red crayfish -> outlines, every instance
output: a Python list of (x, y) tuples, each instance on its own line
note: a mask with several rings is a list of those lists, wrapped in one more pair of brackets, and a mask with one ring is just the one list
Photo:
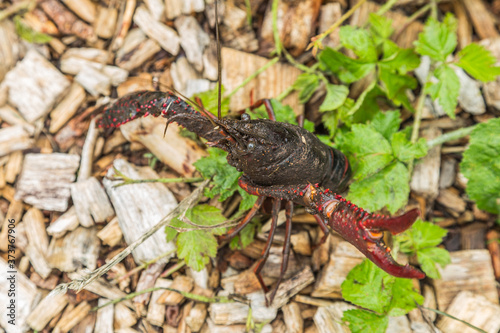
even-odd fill
[(398, 277), (423, 279), (426, 275), (419, 270), (409, 265), (402, 266), (395, 262), (383, 240), (383, 231), (389, 231), (394, 234), (402, 232), (410, 227), (419, 215), (418, 210), (414, 209), (400, 216), (392, 218), (381, 215), (368, 213), (335, 193), (343, 190), (346, 186), (351, 174), (348, 160), (341, 152), (324, 144), (313, 134), (298, 126), (275, 121), (274, 113), (268, 100), (257, 102), (265, 105), (270, 119), (258, 119), (252, 120), (248, 114), (243, 113), (240, 120), (225, 118), (220, 119), (206, 112), (198, 112), (190, 105), (172, 93), (143, 91), (130, 94), (119, 99), (113, 104), (104, 108), (104, 115), (96, 122), (99, 128), (115, 128), (134, 119), (148, 115), (165, 117), (168, 123), (175, 122), (209, 141), (208, 145), (221, 148), (227, 152), (228, 163), (243, 172), (238, 184), (246, 191), (259, 197), (253, 207), (241, 221), (222, 238), (230, 239), (247, 225), (262, 205), (266, 197), (273, 197), (272, 224), (265, 248), (254, 271), (263, 289), (267, 291), (260, 273), (268, 256), (277, 225), (277, 218), (282, 201), (286, 201), (286, 229), (280, 277), (270, 297), (271, 303), (286, 270), (290, 251), (290, 243), (293, 203), (303, 205), (310, 213), (314, 214), (325, 235), (323, 242), (328, 232), (328, 226), (337, 232), (377, 265), (388, 273)]

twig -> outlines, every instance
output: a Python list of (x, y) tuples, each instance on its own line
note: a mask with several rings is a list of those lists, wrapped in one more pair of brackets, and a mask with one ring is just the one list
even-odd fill
[(154, 183), (158, 182), (163, 183), (173, 183), (178, 182), (191, 183), (203, 181), (203, 178), (199, 177), (187, 178), (168, 178), (146, 179), (132, 179), (125, 175), (120, 171), (118, 169), (114, 168), (115, 175), (114, 175), (108, 179), (115, 180), (123, 180), (123, 182), (113, 186), (117, 187), (125, 185), (141, 183)]
[(441, 135), (433, 139), (428, 141), (427, 144), (428, 149), (430, 149), (436, 146), (444, 143), (450, 141), (459, 139), (468, 135), (474, 130), (477, 124), (472, 126), (463, 128), (447, 133)]
[(425, 309), (450, 318), (458, 321), (479, 332), (483, 333), (487, 333), (486, 331), (465, 321), (451, 315), (447, 313), (436, 309), (430, 308), (423, 306), (418, 306)]
[(36, 4), (36, 1), (32, 0), (25, 0), (27, 1), (22, 1), (13, 3), (13, 4), (2, 11), (0, 11), (0, 21), (1, 21), (10, 16), (24, 10), (30, 11), (35, 8)]
[(272, 26), (273, 34), (275, 45), (275, 50), (278, 56), (280, 56), (283, 47), (282, 46), (277, 26), (278, 14), (278, 8), (279, 0), (273, 0), (272, 5)]
[(65, 293), (69, 289), (80, 291), (95, 280), (103, 275), (115, 265), (120, 262), (147, 239), (157, 231), (170, 223), (172, 219), (191, 207), (197, 202), (202, 195), (203, 191), (211, 179), (207, 179), (190, 195), (183, 200), (166, 216), (147, 232), (114, 257), (113, 257), (109, 263), (80, 278), (74, 280), (68, 283), (59, 284), (52, 292), (55, 293)]
[(160, 275), (160, 278), (168, 277), (169, 276), (180, 269), (184, 267), (186, 264), (184, 260), (182, 260), (172, 266)]

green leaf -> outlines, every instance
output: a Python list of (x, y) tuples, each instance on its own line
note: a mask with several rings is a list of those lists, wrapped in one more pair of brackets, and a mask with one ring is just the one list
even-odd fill
[(430, 278), (437, 279), (441, 278), (439, 271), (437, 269), (436, 264), (438, 264), (442, 267), (444, 267), (451, 262), (451, 258), (449, 252), (445, 249), (434, 247), (429, 248), (425, 248), (417, 251), (417, 259), (420, 264), (422, 269)]
[[(182, 232), (177, 235), (177, 247), (178, 257), (185, 260), (187, 265), (197, 271), (203, 269), (210, 259), (215, 257), (217, 253), (217, 240), (215, 235), (220, 235), (226, 233), (226, 228), (216, 228), (212, 229), (204, 229)], [(210, 226), (222, 223), (226, 220), (219, 209), (215, 207), (207, 205), (199, 205), (187, 211), (185, 216), (192, 222), (199, 225)], [(193, 226), (186, 223), (177, 218), (172, 221), (170, 225), (181, 228), (193, 228)], [(167, 241), (172, 240), (178, 232), (166, 226)]]
[[(200, 93), (195, 95), (200, 98), (202, 102), (204, 108), (213, 114), (217, 116), (218, 110), (218, 85), (216, 88)], [(229, 99), (224, 99), (223, 97), (221, 105), (221, 116), (227, 116), (229, 109)], [(224, 96), (224, 89), (223, 85), (221, 91)]]
[(476, 202), (479, 209), (485, 210), (497, 215), (500, 214), (500, 118), (494, 118), (485, 123), (477, 124), (470, 136), (470, 145), (463, 155), (463, 159), (460, 165), (460, 170), (468, 180), (466, 191), (469, 197)]
[(392, 27), (392, 20), (387, 17), (378, 15), (374, 13), (370, 13), (369, 17), (370, 29), (372, 35), (377, 35), (382, 38), (386, 39), (390, 37), (394, 31)]
[(428, 90), (433, 100), (439, 99), (438, 102), (443, 108), (447, 115), (454, 119), (455, 117), (455, 110), (459, 94), (460, 86), (459, 78), (451, 67), (446, 65), (438, 68), (434, 71), (435, 77), (439, 80), (437, 83), (433, 83), (428, 86)]
[(243, 249), (253, 242), (257, 228), (259, 224), (254, 220), (253, 220), (243, 228), (238, 234), (238, 235), (233, 238), (230, 243), (230, 248), (234, 250), (235, 249), (239, 249), (237, 248)]
[(328, 83), (326, 87), (327, 93), (325, 99), (319, 109), (320, 112), (335, 110), (336, 109), (343, 105), (349, 93), (349, 89), (345, 86), (341, 85), (336, 85)]
[(336, 74), (340, 80), (346, 83), (351, 83), (359, 80), (375, 69), (375, 63), (367, 62), (357, 59), (353, 59), (328, 47), (317, 56), (323, 69), (327, 69)]
[(401, 162), (394, 162), (377, 173), (369, 177), (353, 183), (350, 187), (350, 191), (347, 198), (359, 206), (371, 211), (375, 211), (387, 207), (390, 212), (394, 213), (406, 204), (410, 190), (409, 185), (409, 176), (407, 168)]
[(427, 55), (436, 61), (444, 62), (447, 56), (451, 54), (455, 49), (457, 44), (456, 27), (456, 21), (452, 16), (448, 15), (442, 23), (431, 17), (428, 19), (423, 32), (419, 34), (419, 38), (415, 43), (417, 53), (421, 55)]
[(381, 314), (385, 313), (386, 310), (391, 301), (391, 288), (395, 278), (386, 273), (366, 258), (362, 263), (354, 267), (348, 274), (345, 281), (341, 284), (342, 293), (342, 297), (348, 301)]
[(396, 238), (400, 243), (400, 250), (404, 253), (412, 255), (416, 253), (416, 251), (427, 248), (436, 246), (440, 244), (447, 233), (447, 230), (442, 228), (435, 224), (418, 219), (412, 226), (411, 228), (400, 235), (396, 236)]
[(475, 43), (471, 43), (461, 50), (458, 54), (458, 61), (456, 64), (464, 69), (469, 74), (476, 79), (485, 82), (494, 81), (499, 74), (500, 76), (500, 67), (494, 66), (497, 61), (496, 57), (488, 50), (487, 50), (482, 46)]
[(386, 140), (391, 140), (392, 135), (398, 131), (401, 121), (400, 116), (400, 112), (397, 110), (394, 111), (378, 112), (374, 117), (370, 124), (373, 128), (383, 135)]
[(379, 76), (380, 80), (384, 83), (386, 93), (388, 98), (392, 100), (396, 106), (402, 105), (409, 110), (414, 110), (410, 102), (406, 93), (408, 89), (415, 89), (417, 85), (416, 79), (408, 75), (402, 75), (394, 73), (381, 67), (379, 72)]
[(371, 85), (360, 95), (356, 101), (355, 105), (349, 110), (349, 114), (352, 114), (352, 123), (365, 123), (373, 119), (374, 116), (380, 111), (380, 107), (378, 103), (381, 96), (385, 97), (385, 93), (376, 82), (376, 80), (374, 80), (372, 85)]
[(356, 162), (352, 165), (354, 170), (354, 174), (353, 178), (359, 180), (374, 174), (388, 165), (393, 161), (392, 149), (388, 141), (378, 132), (372, 127), (368, 125), (354, 124), (351, 131), (345, 135), (340, 150), (353, 158), (349, 159)]
[(360, 309), (355, 309), (353, 310), (348, 310), (343, 312), (343, 316), (342, 320), (348, 324), (350, 329), (352, 333), (363, 333), (367, 332), (376, 333), (385, 333), (389, 323), (389, 319), (387, 316), (379, 315), (375, 313), (368, 311)]
[(415, 291), (412, 280), (403, 278), (395, 278), (394, 284), (392, 286), (392, 295), (391, 302), (389, 306), (388, 315), (394, 317), (402, 316), (406, 314), (412, 310), (416, 308), (415, 301), (422, 306), (424, 299), (424, 297)]
[(316, 74), (303, 73), (298, 76), (296, 80), (292, 86), (293, 89), (299, 91), (299, 102), (303, 104), (307, 102), (311, 98), (313, 94), (319, 86), (319, 78)]
[(414, 144), (409, 141), (405, 132), (397, 132), (392, 135), (391, 143), (394, 154), (399, 161), (407, 163), (414, 159), (423, 158), (427, 153), (427, 144), (425, 139), (421, 138)]
[(341, 27), (339, 32), (340, 40), (342, 44), (345, 48), (350, 49), (362, 60), (373, 63), (377, 61), (378, 57), (376, 48), (371, 37), (367, 30), (363, 29), (356, 28), (350, 25), (346, 25)]
[(420, 57), (415, 53), (413, 49), (400, 49), (378, 63), (382, 68), (401, 74), (404, 74), (417, 68), (420, 64)]
[(24, 23), (21, 17), (17, 15), (13, 18), (15, 25), (16, 33), (23, 39), (30, 43), (44, 44), (50, 42), (52, 39), (52, 37), (43, 33), (35, 31), (29, 26)]

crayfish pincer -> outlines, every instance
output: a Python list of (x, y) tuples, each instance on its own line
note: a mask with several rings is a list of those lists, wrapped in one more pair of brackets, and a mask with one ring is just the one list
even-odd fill
[(329, 227), (337, 232), (346, 240), (351, 243), (368, 258), (388, 273), (399, 277), (423, 279), (426, 275), (419, 270), (409, 265), (403, 266), (395, 262), (383, 241), (383, 230), (396, 234), (408, 229), (415, 221), (419, 214), (418, 210), (412, 210), (398, 217), (391, 218), (387, 216), (371, 214), (356, 206), (335, 193), (343, 191), (347, 185), (351, 172), (348, 160), (341, 152), (320, 142), (316, 136), (298, 126), (275, 121), (274, 112), (269, 102), (264, 99), (257, 104), (265, 104), (270, 120), (260, 119), (252, 120), (248, 114), (243, 114), (240, 120), (225, 118), (220, 119), (205, 111), (198, 112), (190, 105), (172, 93), (141, 91), (124, 96), (111, 105), (104, 108), (104, 113), (97, 123), (99, 128), (114, 128), (137, 118), (150, 115), (157, 117), (161, 116), (167, 119), (167, 123), (175, 122), (207, 140), (208, 145), (220, 148), (228, 152), (227, 162), (243, 173), (238, 183), (246, 192), (259, 196), (254, 205), (244, 218), (221, 239), (227, 240), (233, 237), (247, 225), (261, 207), (265, 198), (271, 197), (273, 201), (272, 210), (272, 224), (264, 250), (254, 271), (263, 289), (267, 290), (260, 273), (268, 257), (277, 225), (278, 215), (282, 202), (285, 201), (286, 225), (283, 255), (280, 276), (270, 296), (271, 303), (286, 270), (290, 251), (290, 244), (293, 203), (301, 204), (314, 215), (325, 235), (324, 240), (329, 231)]

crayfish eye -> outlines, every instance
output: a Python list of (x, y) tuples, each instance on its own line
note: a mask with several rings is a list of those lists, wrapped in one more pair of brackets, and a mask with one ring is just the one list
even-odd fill
[(241, 116), (241, 120), (243, 121), (247, 121), (251, 120), (250, 115), (246, 113), (243, 113)]

